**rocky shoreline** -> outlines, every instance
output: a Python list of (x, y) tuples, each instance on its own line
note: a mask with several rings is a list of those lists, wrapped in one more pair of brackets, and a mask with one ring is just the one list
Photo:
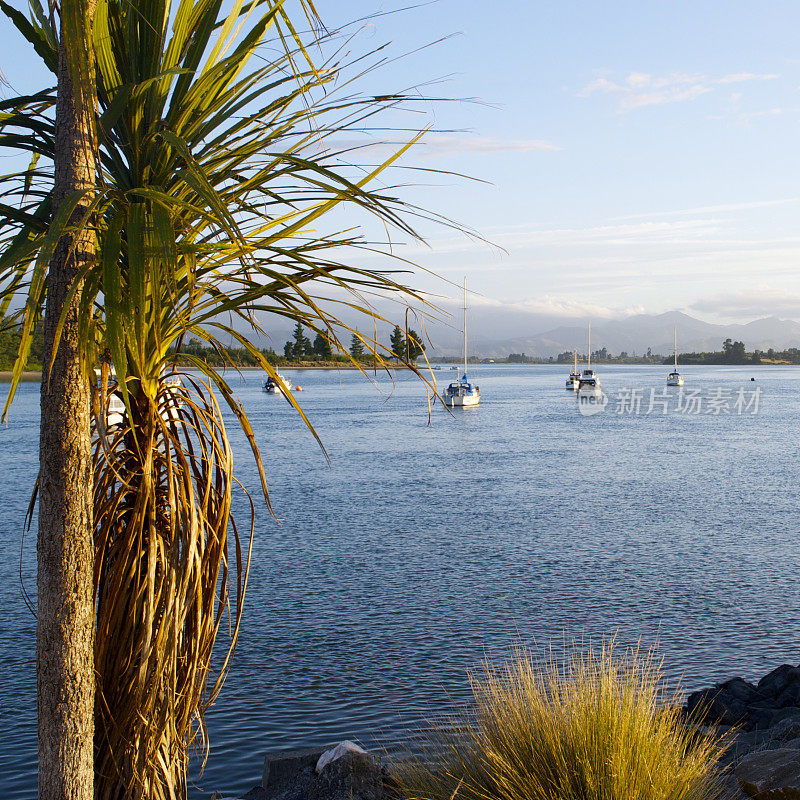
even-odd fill
[(261, 784), (256, 786), (243, 796), (242, 800), (387, 800), (393, 796), (391, 774), (385, 761), (350, 741), (344, 741), (331, 748), (313, 748), (267, 754), (265, 758)]
[(754, 684), (737, 677), (689, 695), (686, 702), (686, 711), (689, 716), (702, 719), (713, 732), (728, 733), (732, 742), (720, 763), (733, 799), (751, 797), (757, 800), (800, 800), (800, 667), (784, 664), (773, 670)]
[[(687, 718), (701, 721), (705, 732), (726, 735), (731, 742), (719, 765), (731, 800), (800, 800), (800, 667), (784, 664), (773, 670), (754, 684), (737, 677), (688, 695), (685, 707)], [(268, 754), (265, 758), (261, 783), (243, 796), (242, 800), (391, 800), (396, 796), (389, 766), (381, 757), (367, 752), (352, 742), (347, 741), (330, 748), (316, 748)]]

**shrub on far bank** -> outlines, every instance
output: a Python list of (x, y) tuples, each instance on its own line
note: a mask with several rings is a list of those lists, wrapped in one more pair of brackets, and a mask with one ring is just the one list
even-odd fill
[(715, 765), (729, 743), (726, 738), (699, 734), (684, 718), (678, 694), (665, 691), (661, 666), (653, 652), (626, 651), (620, 658), (612, 643), (582, 652), (574, 651), (561, 666), (551, 657), (537, 657), (520, 648), (505, 666), (485, 665), (482, 672), (470, 675), (473, 698), (471, 707), (432, 722), (417, 735), (410, 747), (415, 755), (394, 761), (402, 798), (417, 800), (714, 800), (726, 796)]

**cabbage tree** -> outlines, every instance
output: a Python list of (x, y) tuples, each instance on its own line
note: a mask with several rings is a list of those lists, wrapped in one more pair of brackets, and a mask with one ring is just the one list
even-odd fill
[[(340, 337), (353, 335), (378, 357), (379, 344), (344, 324), (337, 307), (376, 316), (365, 296), (386, 293), (425, 302), (393, 272), (358, 265), (351, 257), (359, 248), (380, 255), (358, 226), (363, 214), (408, 237), (417, 236), (409, 220), (423, 213), (377, 182), (420, 136), (414, 135), (387, 157), (359, 171), (352, 168), (346, 133), (370, 127), (373, 117), (407, 102), (405, 95), (359, 96), (351, 86), (350, 66), (338, 51), (327, 57), (318, 18), (310, 0), (290, 12), (282, 0), (237, 0), (223, 9), (221, 0), (97, 0), (90, 38), (96, 66), (85, 86), (92, 86), (96, 140), (93, 181), (55, 202), (53, 165), (60, 147), (53, 123), (56, 95), (51, 87), (0, 105), (0, 146), (29, 154), (29, 166), (2, 179), (0, 238), (0, 313), (15, 312), (24, 332), (6, 411), (29, 352), (33, 328), (54, 288), (47, 270), (58, 241), (85, 241), (91, 245), (65, 289), (52, 337), (56, 347), (70, 335), (78, 349), (83, 385), (92, 388), (93, 448), (93, 588), (96, 607), (95, 796), (99, 799), (184, 797), (191, 745), (207, 746), (202, 714), (218, 694), (237, 635), (247, 578), (252, 515), (242, 536), (230, 512), (234, 479), (232, 457), (219, 403), (228, 404), (250, 442), (268, 504), (267, 485), (258, 446), (244, 411), (221, 372), (180, 348), (190, 336), (217, 347), (223, 337), (249, 350), (273, 378), (274, 370), (256, 347), (263, 320), (282, 318), (306, 327), (346, 354)], [(59, 29), (37, 0), (26, 18), (0, 0), (1, 7), (56, 75)], [(212, 648), (225, 620), (227, 656), (212, 670)], [(115, 392), (127, 410), (113, 419), (106, 412)], [(354, 220), (341, 229), (327, 219), (347, 209)], [(197, 369), (175, 384), (174, 373), (186, 362)]]

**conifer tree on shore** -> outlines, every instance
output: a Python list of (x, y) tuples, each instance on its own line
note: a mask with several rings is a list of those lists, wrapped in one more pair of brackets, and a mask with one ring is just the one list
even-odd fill
[(396, 325), (390, 337), (390, 348), (394, 358), (401, 359), (405, 358), (405, 351), (406, 345), (405, 338), (402, 331), (399, 326)]
[(320, 332), (318, 332), (313, 343), (313, 353), (318, 358), (325, 361), (329, 361), (333, 359), (333, 354), (329, 339)]
[(406, 344), (408, 351), (408, 360), (412, 362), (425, 353), (425, 346), (424, 342), (418, 333), (414, 329), (409, 329), (407, 336), (407, 340)]
[(351, 343), (349, 352), (352, 358), (357, 361), (362, 360), (365, 356), (365, 349), (359, 337), (356, 333), (353, 333), (351, 339)]

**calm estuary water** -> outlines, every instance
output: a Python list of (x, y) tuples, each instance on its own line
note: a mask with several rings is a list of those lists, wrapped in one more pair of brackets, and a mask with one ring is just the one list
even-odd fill
[[(467, 696), (466, 670), (487, 656), (502, 657), (514, 642), (615, 634), (622, 643), (659, 641), (668, 675), (691, 689), (734, 674), (754, 679), (781, 662), (800, 662), (800, 553), (798, 529), (800, 370), (788, 367), (682, 368), (688, 388), (761, 391), (758, 414), (712, 414), (646, 413), (650, 388), (663, 390), (666, 367), (599, 367), (600, 378), (613, 400), (601, 415), (580, 416), (574, 397), (564, 392), (564, 367), (479, 367), (483, 404), (451, 415), (438, 408), (429, 427), (424, 392), (407, 374), (399, 374), (393, 395), (385, 378), (379, 392), (358, 374), (315, 371), (289, 374), (307, 390), (299, 398), (330, 453), (331, 468), (286, 401), (261, 393), (257, 374), (231, 378), (248, 410), (265, 459), (278, 526), (262, 508), (258, 514), (245, 622), (230, 678), (208, 719), (213, 750), (201, 784), (203, 792), (247, 790), (259, 780), (264, 751), (349, 739), (389, 743), (407, 723)], [(23, 384), (8, 427), (0, 431), (0, 605), (0, 793), (5, 800), (35, 796), (34, 620), (23, 601), (20, 580), (21, 528), (37, 464), (38, 384)], [(645, 389), (641, 415), (615, 413), (615, 398), (623, 387)], [(254, 491), (256, 477), (243, 439), (231, 422), (239, 476)], [(34, 535), (21, 552), (24, 585), (35, 598)], [(456, 373), (444, 370), (436, 378), (447, 381)]]

